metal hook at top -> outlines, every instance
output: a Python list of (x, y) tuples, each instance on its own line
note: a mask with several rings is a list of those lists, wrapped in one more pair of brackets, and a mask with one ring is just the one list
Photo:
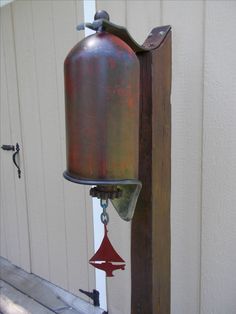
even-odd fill
[(96, 12), (94, 17), (94, 21), (91, 23), (84, 22), (79, 24), (76, 28), (78, 31), (86, 29), (84, 28), (86, 27), (95, 31), (103, 30), (103, 21), (108, 21), (109, 23), (110, 18), (108, 13), (104, 10), (100, 10)]

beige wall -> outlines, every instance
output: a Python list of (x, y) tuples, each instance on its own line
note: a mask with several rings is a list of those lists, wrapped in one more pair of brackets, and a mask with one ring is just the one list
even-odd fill
[[(171, 24), (173, 33), (173, 69), (172, 92), (172, 186), (171, 229), (172, 235), (171, 292), (172, 296), (171, 307), (171, 314), (233, 314), (236, 310), (236, 214), (236, 58), (236, 1), (133, 1), (97, 1), (98, 7), (107, 9), (115, 22), (125, 24), (135, 39), (141, 43), (152, 28), (161, 24)], [(112, 313), (118, 313), (121, 306), (120, 298), (116, 298), (114, 293), (111, 293), (113, 308)], [(117, 291), (119, 286), (117, 281), (110, 284), (111, 291)], [(125, 299), (129, 288), (124, 286), (124, 292), (119, 292)], [(129, 227), (126, 227), (127, 239), (129, 234)]]
[[(97, 1), (97, 7), (107, 9), (113, 22), (127, 26), (134, 38), (141, 43), (153, 27), (163, 24), (171, 24), (173, 33), (172, 127), (172, 194), (171, 217), (172, 246), (171, 251), (171, 272), (172, 314), (234, 314), (236, 309), (236, 138), (236, 1), (193, 1), (189, 0), (157, 1), (106, 1)], [(76, 40), (74, 29), (76, 22), (82, 19), (81, 12), (75, 9), (80, 1), (33, 1), (32, 7), (27, 7), (28, 1), (11, 4), (15, 30), (16, 54), (21, 105), (22, 135), (24, 140), (26, 169), (34, 173), (36, 163), (39, 169), (43, 169), (35, 181), (32, 176), (26, 177), (26, 183), (30, 192), (28, 202), (31, 223), (35, 222), (35, 229), (31, 226), (31, 237), (34, 230), (33, 250), (38, 257), (44, 253), (37, 250), (37, 241), (48, 241), (42, 237), (46, 234), (53, 240), (44, 244), (51, 247), (51, 259), (57, 260), (58, 254), (52, 233), (59, 230), (53, 219), (54, 215), (59, 215), (59, 226), (63, 226), (63, 208), (67, 208), (66, 213), (67, 229), (71, 227), (70, 238), (66, 238), (65, 231), (58, 233), (64, 251), (67, 247), (67, 263), (75, 272), (80, 256), (71, 254), (75, 250), (85, 249), (78, 239), (81, 235), (76, 228), (76, 221), (81, 218), (75, 210), (79, 201), (87, 207), (82, 189), (79, 194), (74, 185), (59, 182), (55, 175), (50, 175), (50, 169), (61, 172), (65, 164), (63, 123), (63, 89), (61, 72), (63, 57)], [(127, 271), (116, 276), (114, 280), (108, 282), (108, 296), (109, 314), (128, 314), (130, 307), (130, 268), (128, 263)], [(112, 241), (118, 248), (119, 252), (128, 259), (130, 244), (130, 225), (117, 218), (114, 211), (112, 218), (110, 234)], [(56, 278), (59, 272), (58, 282), (74, 292), (77, 288), (72, 272), (69, 277), (63, 273), (65, 262), (61, 261), (54, 270), (51, 266), (51, 279)], [(38, 263), (36, 258), (31, 261), (38, 273), (47, 277), (50, 271), (48, 263)], [(36, 219), (48, 222), (46, 233), (40, 236)], [(46, 63), (48, 73), (46, 81), (41, 80), (44, 76), (41, 62)], [(58, 109), (55, 122), (52, 118), (53, 106)], [(60, 187), (59, 192), (51, 189), (55, 182)], [(51, 198), (52, 193), (60, 193), (57, 200)], [(90, 219), (82, 208), (82, 219)], [(29, 133), (36, 128), (37, 139)], [(29, 112), (33, 121), (24, 120)], [(38, 193), (42, 193), (43, 198), (36, 202)], [(36, 212), (44, 210), (41, 217), (37, 217)], [(29, 85), (25, 83), (30, 76)], [(42, 42), (44, 50), (40, 52)], [(53, 162), (57, 156), (56, 166)], [(56, 51), (56, 62), (53, 58)], [(66, 207), (61, 206), (62, 200)]]
[[(79, 289), (92, 290), (95, 286), (94, 269), (88, 265), (89, 256), (93, 255), (93, 235), (92, 202), (86, 187), (73, 184), (63, 179), (62, 174), (66, 167), (65, 156), (65, 137), (63, 63), (68, 51), (84, 36), (83, 32), (78, 33), (75, 28), (78, 21), (83, 21), (83, 2), (79, 1), (15, 1), (1, 8), (1, 85), (1, 144), (14, 144), (18, 141), (21, 149), (19, 161), (22, 169), (22, 179), (18, 179), (11, 158), (11, 154), (1, 150), (1, 254), (15, 264), (40, 276), (80, 296)], [(27, 258), (26, 252), (31, 256)]]
[(207, 1), (205, 9), (205, 34), (204, 57), (204, 92), (203, 123), (202, 202), (202, 215), (201, 286), (201, 314), (216, 313), (234, 314), (236, 310), (236, 38), (235, 34), (236, 22), (236, 1)]

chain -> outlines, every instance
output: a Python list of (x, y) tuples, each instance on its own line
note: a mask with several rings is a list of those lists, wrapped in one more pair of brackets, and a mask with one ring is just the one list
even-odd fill
[(102, 211), (100, 218), (101, 216), (101, 220), (103, 224), (107, 225), (109, 221), (109, 216), (106, 210), (107, 210), (108, 204), (108, 199), (105, 200), (101, 199), (100, 202), (100, 204), (103, 210), (103, 213)]

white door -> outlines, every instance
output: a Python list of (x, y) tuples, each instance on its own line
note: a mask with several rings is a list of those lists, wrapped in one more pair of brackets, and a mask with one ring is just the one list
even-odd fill
[(13, 32), (11, 20), (11, 13), (9, 7), (1, 8), (1, 35), (0, 42), (1, 52), (0, 56), (1, 62), (1, 83), (0, 120), (0, 146), (4, 145), (14, 145), (18, 142), (20, 147), (20, 151), (17, 160), (22, 170), (22, 175), (19, 180), (17, 170), (12, 159), (13, 151), (0, 150), (0, 215), (1, 220), (0, 233), (0, 255), (4, 257), (25, 270), (30, 271), (30, 257), (28, 223), (25, 184), (25, 170), (23, 160), (23, 148), (21, 132), (21, 127), (19, 111), (19, 105), (17, 77), (15, 58), (15, 50), (13, 36)]
[[(93, 234), (92, 201), (89, 196), (88, 188), (68, 182), (61, 176), (66, 167), (65, 156), (64, 97), (63, 74), (63, 62), (70, 49), (83, 37), (83, 33), (78, 34), (75, 28), (78, 22), (83, 21), (83, 1), (14, 1), (1, 9), (1, 22), (2, 26), (1, 53), (1, 112), (1, 144), (14, 144), (19, 141), (21, 149), (20, 159), (22, 170), (22, 179), (18, 179), (16, 169), (13, 165), (10, 152), (1, 151), (1, 218), (1, 254), (15, 264), (24, 268), (75, 294), (85, 298), (83, 294), (79, 294), (79, 288), (91, 291), (95, 288), (95, 277), (93, 267), (88, 265), (88, 260), (93, 254)], [(27, 259), (28, 255), (28, 267), (24, 265), (19, 259)], [(27, 208), (26, 203), (25, 190), (27, 197)], [(19, 237), (20, 232), (24, 233)]]

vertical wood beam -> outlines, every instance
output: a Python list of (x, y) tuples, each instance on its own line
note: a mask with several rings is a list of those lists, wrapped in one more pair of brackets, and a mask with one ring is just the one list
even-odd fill
[(151, 34), (144, 43), (144, 48), (158, 47), (148, 52), (143, 52), (138, 54), (140, 62), (141, 75), (140, 116), (140, 145), (139, 178), (143, 185), (132, 223), (131, 243), (132, 287), (131, 313), (136, 314), (140, 313), (145, 314), (170, 314), (170, 200), (171, 178), (171, 108), (170, 101), (171, 79), (171, 33), (170, 28), (160, 27), (153, 30)]

